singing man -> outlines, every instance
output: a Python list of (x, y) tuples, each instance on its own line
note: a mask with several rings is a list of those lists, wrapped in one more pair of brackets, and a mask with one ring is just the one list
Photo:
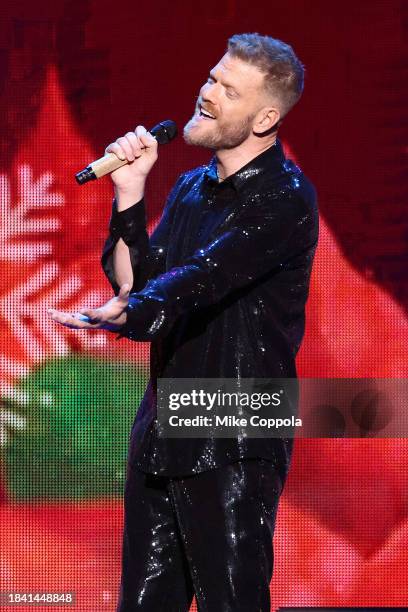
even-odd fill
[(289, 44), (256, 33), (234, 35), (228, 41), (226, 53), (210, 72), (199, 93), (194, 113), (184, 128), (185, 143), (211, 149), (214, 153), (208, 164), (182, 173), (168, 196), (160, 222), (151, 236), (147, 234), (144, 194), (146, 180), (158, 157), (156, 140), (141, 126), (119, 138), (105, 149), (128, 163), (111, 173), (114, 189), (112, 214), (101, 263), (116, 296), (98, 309), (83, 309), (74, 315), (50, 309), (51, 318), (66, 326), (83, 329), (107, 329), (131, 340), (151, 342), (151, 377), (131, 430), (126, 480), (122, 572), (118, 612), (188, 612), (195, 593), (199, 612), (269, 612), (271, 605), (269, 587), (273, 569), (273, 537), (278, 503), (288, 474), (294, 439), (270, 438), (166, 438), (157, 435), (157, 382), (159, 378), (296, 378), (295, 358), (304, 334), (306, 304), (312, 265), (318, 238), (318, 214), (315, 188), (299, 167), (285, 157), (277, 132), (284, 118), (302, 96), (305, 69)]

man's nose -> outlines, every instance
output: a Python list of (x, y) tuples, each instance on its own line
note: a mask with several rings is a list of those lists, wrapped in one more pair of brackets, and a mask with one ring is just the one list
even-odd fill
[(217, 97), (217, 92), (216, 83), (208, 83), (203, 86), (203, 87), (201, 91), (201, 97), (203, 101), (206, 101), (212, 103), (216, 103)]

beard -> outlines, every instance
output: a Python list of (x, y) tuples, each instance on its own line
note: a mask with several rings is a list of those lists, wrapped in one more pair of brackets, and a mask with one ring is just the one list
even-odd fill
[[(186, 143), (216, 150), (227, 149), (232, 149), (242, 144), (248, 137), (252, 131), (251, 123), (255, 115), (250, 115), (239, 122), (221, 122), (217, 119), (213, 120), (200, 119), (198, 115), (194, 114), (190, 120), (184, 127), (183, 136)], [(213, 121), (213, 126), (210, 125)]]

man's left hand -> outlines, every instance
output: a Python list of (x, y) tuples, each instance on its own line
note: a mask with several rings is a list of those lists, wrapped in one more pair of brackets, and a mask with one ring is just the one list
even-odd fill
[(128, 283), (121, 286), (119, 294), (100, 307), (95, 309), (83, 308), (77, 313), (71, 314), (52, 309), (48, 309), (49, 314), (53, 320), (67, 327), (75, 329), (103, 329), (116, 332), (126, 323), (127, 317), (126, 309), (129, 299), (130, 287)]

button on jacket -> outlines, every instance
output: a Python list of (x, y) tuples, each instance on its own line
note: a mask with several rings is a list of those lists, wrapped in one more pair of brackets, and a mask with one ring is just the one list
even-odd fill
[(278, 138), (274, 144), (224, 181), (219, 183), (215, 156), (208, 164), (182, 174), (169, 195), (160, 222), (149, 239), (147, 232), (144, 200), (119, 213), (114, 199), (109, 234), (102, 253), (102, 265), (115, 293), (120, 291), (113, 274), (113, 248), (121, 236), (129, 248), (134, 280), (127, 311), (127, 321), (119, 334), (135, 341), (151, 341), (151, 378), (132, 427), (128, 459), (130, 464), (144, 471), (169, 476), (180, 476), (201, 472), (247, 457), (259, 457), (275, 462), (283, 482), (286, 478), (294, 440), (274, 438), (164, 438), (157, 435), (157, 378), (297, 378), (295, 358), (304, 334), (306, 303), (313, 260), (318, 238), (318, 210), (314, 186), (298, 167), (284, 155), (281, 143)]

